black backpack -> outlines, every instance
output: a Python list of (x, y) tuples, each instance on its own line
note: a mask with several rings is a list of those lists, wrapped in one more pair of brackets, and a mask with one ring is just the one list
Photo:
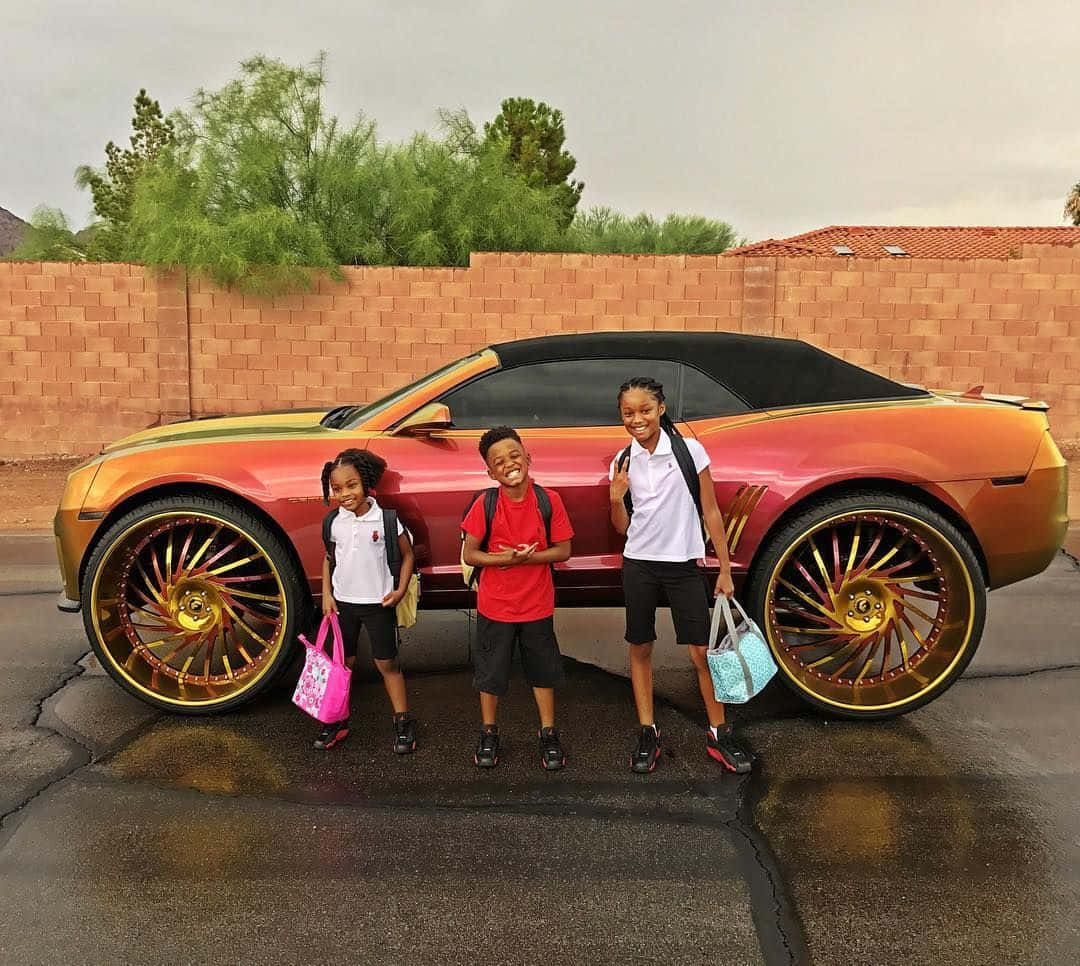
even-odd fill
[[(382, 511), (385, 549), (388, 566), (396, 589), (399, 584), (402, 561), (401, 552), (397, 537), (398, 516), (396, 510), (383, 508)], [(332, 575), (336, 564), (334, 542), (332, 535), (332, 523), (339, 511), (336, 507), (324, 517), (322, 525), (322, 537), (327, 556), (330, 562), (330, 570)]]
[[(498, 501), (499, 487), (491, 487), (473, 494), (462, 516), (463, 521), (473, 507), (477, 499), (482, 497), (484, 501), (485, 529), (478, 549), (487, 553), (492, 524)], [(551, 547), (551, 531), (552, 509), (550, 498), (545, 489), (534, 482), (533, 489), (544, 526), (547, 543)], [(470, 586), (476, 586), (482, 568), (478, 566), (473, 569)]]
[[(701, 521), (703, 535), (708, 545), (709, 539), (704, 527), (700, 482), (693, 460), (685, 441), (679, 434), (665, 431), (671, 442), (673, 456), (683, 476)], [(631, 446), (627, 446), (617, 457), (616, 467), (619, 472), (626, 466), (630, 458)], [(633, 503), (629, 488), (623, 499), (629, 517), (633, 515)]]

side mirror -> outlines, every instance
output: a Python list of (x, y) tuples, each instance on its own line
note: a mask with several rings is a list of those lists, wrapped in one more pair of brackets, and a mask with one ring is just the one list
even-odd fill
[(445, 404), (437, 403), (432, 403), (422, 407), (404, 420), (397, 428), (396, 434), (405, 435), (421, 435), (451, 428), (452, 422), (449, 408)]

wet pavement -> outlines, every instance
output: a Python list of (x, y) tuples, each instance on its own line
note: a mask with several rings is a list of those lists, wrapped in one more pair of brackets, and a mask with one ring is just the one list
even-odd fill
[(427, 615), (429, 635), (415, 634), (404, 653), (422, 746), (413, 757), (393, 757), (385, 697), (375, 681), (358, 686), (351, 739), (327, 755), (309, 749), (316, 727), (292, 708), (284, 690), (235, 713), (210, 719), (161, 715), (120, 691), (89, 658), (79, 616), (57, 614), (48, 584), (40, 543), (0, 540), (0, 898), (0, 963), (310, 963), (605, 962), (889, 964), (1070, 963), (1080, 948), (1080, 756), (1075, 743), (1080, 665), (1080, 566), (1063, 553), (1042, 576), (991, 595), (986, 634), (968, 673), (940, 700), (898, 721), (870, 724), (829, 721), (809, 713), (782, 686), (772, 686), (739, 716), (744, 735), (761, 758), (755, 775), (738, 779), (720, 772), (702, 755), (699, 701), (682, 652), (663, 639), (656, 648), (657, 679), (668, 752), (654, 776), (634, 776), (625, 768), (634, 724), (616, 612), (567, 610), (558, 616), (563, 649), (574, 656), (559, 711), (570, 763), (562, 774), (538, 769), (532, 697), (519, 681), (503, 705), (504, 760), (487, 774), (471, 766), (476, 714), (467, 672), (446, 670), (469, 645), (463, 614)]

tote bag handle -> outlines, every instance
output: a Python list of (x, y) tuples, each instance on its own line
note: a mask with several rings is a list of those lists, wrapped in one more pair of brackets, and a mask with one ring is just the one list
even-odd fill
[(334, 639), (332, 657), (334, 665), (341, 666), (345, 665), (343, 638), (337, 613), (332, 613), (324, 616), (319, 628), (315, 644), (311, 645), (304, 635), (298, 635), (301, 642), (308, 647), (314, 647), (317, 651), (325, 653), (326, 636), (332, 631)]
[(728, 639), (732, 643), (732, 648), (738, 651), (738, 637), (736, 631), (737, 624), (732, 613), (732, 604), (737, 610), (739, 615), (746, 626), (750, 626), (750, 619), (739, 602), (733, 598), (729, 600), (726, 596), (722, 595), (717, 598), (713, 611), (708, 648), (715, 651), (720, 637), (720, 623), (722, 617), (728, 632)]

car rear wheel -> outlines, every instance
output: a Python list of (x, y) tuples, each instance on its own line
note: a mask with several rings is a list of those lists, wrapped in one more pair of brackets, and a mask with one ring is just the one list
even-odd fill
[(221, 499), (192, 495), (152, 501), (127, 513), (109, 527), (88, 561), (82, 588), (84, 622), (93, 650), (108, 673), (128, 691), (150, 704), (174, 712), (198, 714), (232, 709), (262, 691), (289, 661), (289, 652), (310, 598), (298, 568), (278, 536), (250, 511)]
[(979, 563), (967, 539), (947, 519), (917, 501), (893, 494), (866, 492), (825, 500), (798, 514), (771, 537), (755, 563), (751, 577), (751, 599), (785, 683), (809, 704), (836, 715), (856, 719), (893, 718), (926, 704), (944, 692), (963, 671), (977, 648), (984, 624), (986, 589)]

